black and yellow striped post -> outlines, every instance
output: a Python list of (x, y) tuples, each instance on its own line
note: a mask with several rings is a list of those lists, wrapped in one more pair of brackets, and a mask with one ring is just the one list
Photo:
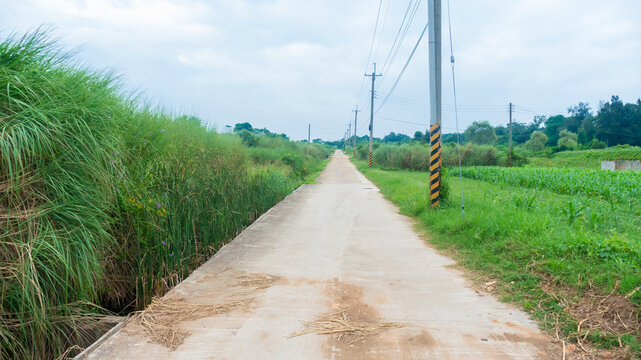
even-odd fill
[(368, 158), (369, 164), (369, 168), (372, 168), (373, 162), (373, 156), (372, 152), (369, 152), (369, 156)]
[(430, 127), (430, 146), (430, 183), (429, 187), (430, 191), (430, 203), (433, 208), (439, 206), (441, 174), (441, 129), (439, 124), (435, 124)]

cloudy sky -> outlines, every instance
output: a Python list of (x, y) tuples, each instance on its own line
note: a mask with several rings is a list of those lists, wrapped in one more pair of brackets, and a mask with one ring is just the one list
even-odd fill
[[(427, 0), (382, 1), (379, 15), (379, 0), (82, 0), (0, 0), (0, 37), (14, 32), (23, 33), (44, 24), (55, 29), (54, 34), (66, 48), (80, 47), (79, 60), (96, 69), (112, 69), (123, 75), (128, 88), (142, 91), (147, 98), (173, 112), (194, 114), (218, 129), (244, 121), (299, 139), (307, 138), (307, 123), (312, 125), (312, 138), (341, 139), (357, 103), (360, 107), (358, 134), (365, 134), (369, 115), (369, 82), (362, 74), (372, 71), (371, 63), (376, 61), (384, 77), (377, 81), (377, 101), (380, 105), (403, 67), (427, 20)], [(528, 123), (535, 114), (565, 113), (568, 106), (583, 101), (598, 109), (599, 102), (617, 94), (625, 101), (635, 101), (641, 94), (641, 0), (484, 0), (450, 0), (461, 129), (478, 120), (487, 120), (496, 125), (508, 122), (507, 103), (516, 104), (515, 120)], [(428, 74), (426, 45), (422, 42), (392, 96), (375, 115), (375, 136), (382, 136), (392, 131), (410, 134), (427, 127)], [(455, 127), (449, 53), (447, 12), (444, 12), (443, 34), (444, 130), (452, 133)], [(408, 7), (411, 12), (419, 4), (395, 57), (390, 51)], [(380, 22), (372, 45), (377, 14)]]

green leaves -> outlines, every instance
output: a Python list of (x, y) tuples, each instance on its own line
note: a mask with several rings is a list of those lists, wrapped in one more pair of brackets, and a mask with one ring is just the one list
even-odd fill
[(571, 194), (593, 196), (620, 203), (641, 204), (641, 172), (574, 169), (546, 168), (513, 168), (491, 167), (467, 167), (462, 169), (462, 175), (468, 178), (491, 182), (502, 183), (530, 188), (544, 189), (563, 194)]

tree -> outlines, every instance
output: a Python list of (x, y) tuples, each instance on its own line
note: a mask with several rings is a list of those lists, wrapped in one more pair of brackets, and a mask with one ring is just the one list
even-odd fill
[(557, 115), (547, 119), (545, 122), (545, 129), (544, 131), (548, 138), (548, 145), (552, 146), (557, 144), (559, 138), (559, 134), (561, 130), (565, 129), (565, 117), (562, 115)]
[(418, 141), (423, 141), (424, 133), (420, 131), (417, 131), (414, 133), (413, 140)]
[(395, 143), (408, 142), (410, 141), (410, 137), (404, 134), (391, 132), (383, 138), (383, 141), (387, 143)]
[(531, 134), (533, 130), (530, 130), (530, 126), (526, 126), (525, 124), (514, 121), (512, 124), (512, 128), (513, 142), (516, 144), (522, 144), (526, 142), (530, 139)]
[[(450, 133), (443, 133), (442, 136), (442, 142), (443, 144), (448, 143), (455, 143), (459, 142), (459, 141), (464, 144), (465, 140), (464, 134)], [(429, 140), (426, 136), (424, 142), (428, 142)]]
[(238, 133), (241, 139), (241, 142), (249, 147), (253, 147), (258, 145), (258, 137), (250, 131), (243, 129)]
[(578, 137), (576, 133), (571, 132), (567, 130), (562, 130), (559, 135), (559, 139), (557, 144), (560, 151), (567, 150), (576, 150), (578, 146)]
[(571, 106), (568, 109), (568, 113), (573, 117), (577, 118), (582, 121), (584, 119), (590, 116), (592, 116), (590, 104), (588, 103), (579, 102), (577, 105)]
[(530, 151), (535, 152), (539, 152), (544, 150), (545, 146), (548, 141), (548, 138), (543, 131), (534, 131), (531, 135), (529, 140), (527, 141), (525, 145)]
[(241, 130), (246, 130), (250, 132), (253, 132), (253, 128), (251, 124), (247, 122), (243, 122), (245, 123), (239, 123), (235, 124), (235, 126), (233, 130), (233, 132), (237, 133), (243, 131)]
[(578, 132), (579, 128), (584, 120), (592, 115), (591, 113), (591, 109), (588, 103), (579, 102), (577, 105), (572, 106), (568, 108), (568, 112), (571, 116), (566, 119), (565, 128), (572, 132)]
[(612, 96), (611, 101), (602, 104), (595, 121), (596, 137), (600, 140), (604, 141), (610, 146), (620, 144), (641, 145), (641, 105), (638, 100), (637, 103), (628, 103), (624, 105), (618, 96)]
[(605, 142), (601, 141), (597, 139), (592, 139), (588, 146), (591, 149), (603, 149), (607, 147)]
[(538, 130), (545, 122), (547, 118), (547, 116), (543, 115), (536, 115), (533, 117), (533, 121), (530, 125), (530, 126), (533, 130), (532, 131)]
[(596, 136), (595, 119), (592, 115), (582, 120), (581, 124), (578, 130), (578, 140), (579, 144), (585, 145), (592, 141)]
[(471, 125), (465, 130), (465, 138), (474, 143), (479, 144), (488, 144), (496, 141), (497, 137), (494, 128), (486, 120), (481, 122), (475, 122)]

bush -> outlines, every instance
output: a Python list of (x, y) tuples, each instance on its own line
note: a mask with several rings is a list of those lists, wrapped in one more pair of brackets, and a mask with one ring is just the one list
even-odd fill
[(604, 149), (607, 147), (606, 143), (595, 138), (596, 139), (592, 139), (592, 141), (588, 144), (588, 148), (593, 149)]

